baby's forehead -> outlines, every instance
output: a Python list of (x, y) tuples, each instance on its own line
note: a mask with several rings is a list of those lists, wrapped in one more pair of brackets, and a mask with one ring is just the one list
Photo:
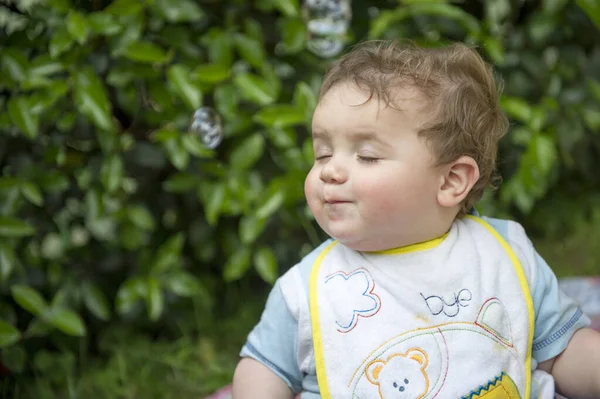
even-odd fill
[(339, 101), (343, 104), (350, 106), (357, 107), (364, 105), (372, 105), (376, 103), (378, 109), (392, 108), (400, 111), (408, 108), (412, 108), (416, 105), (429, 106), (430, 101), (425, 95), (422, 89), (414, 85), (402, 84), (396, 84), (388, 87), (383, 90), (361, 86), (353, 82), (341, 82), (334, 85), (320, 96), (318, 104), (323, 104), (332, 101)]

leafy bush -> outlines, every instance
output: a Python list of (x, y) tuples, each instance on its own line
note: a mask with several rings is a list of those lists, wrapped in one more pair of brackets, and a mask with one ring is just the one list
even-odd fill
[[(313, 160), (308, 127), (320, 80), (330, 61), (307, 51), (308, 32), (297, 0), (221, 1), (164, 0), (134, 1), (19, 0), (0, 5), (0, 24), (7, 34), (0, 38), (0, 290), (0, 343), (4, 373), (35, 373), (44, 356), (59, 351), (84, 365), (84, 358), (108, 355), (100, 346), (101, 338), (114, 329), (153, 339), (197, 335), (223, 343), (223, 319), (242, 340), (273, 280), (322, 239), (304, 204), (302, 181)], [(347, 45), (366, 38), (409, 38), (433, 47), (457, 39), (479, 47), (483, 55), (496, 65), (506, 84), (502, 104), (513, 121), (512, 134), (502, 143), (501, 170), (506, 182), (497, 193), (488, 192), (480, 206), (486, 213), (516, 218), (539, 233), (561, 235), (565, 226), (587, 218), (598, 205), (600, 180), (594, 166), (600, 152), (600, 12), (594, 0), (541, 2), (500, 0), (466, 1), (458, 5), (443, 1), (353, 1), (353, 20), (346, 38)], [(224, 139), (216, 149), (207, 149), (198, 135), (188, 131), (193, 112), (200, 107), (212, 107), (222, 118)]]

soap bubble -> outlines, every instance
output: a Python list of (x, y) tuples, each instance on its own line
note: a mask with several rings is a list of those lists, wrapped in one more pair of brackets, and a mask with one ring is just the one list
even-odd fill
[(212, 149), (216, 148), (221, 142), (223, 138), (223, 130), (220, 116), (213, 108), (207, 107), (198, 108), (194, 113), (190, 127), (190, 132), (194, 133), (199, 135), (203, 143), (207, 148)]
[(344, 42), (340, 39), (333, 37), (312, 37), (307, 43), (307, 48), (312, 52), (317, 55), (322, 57), (327, 58), (333, 57), (338, 54), (343, 50), (344, 46)]
[(328, 58), (336, 55), (340, 53), (344, 46), (344, 37), (349, 27), (351, 19), (351, 11), (350, 0), (305, 0), (302, 9), (304, 17), (310, 37), (307, 44), (308, 49), (317, 55)]

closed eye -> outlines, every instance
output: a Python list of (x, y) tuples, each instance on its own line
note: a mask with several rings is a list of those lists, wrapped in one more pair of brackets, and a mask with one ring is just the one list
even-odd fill
[(367, 163), (374, 163), (380, 160), (380, 158), (368, 157), (363, 156), (359, 156), (357, 157), (360, 162)]
[(317, 161), (324, 160), (331, 157), (331, 155), (318, 155), (320, 156), (316, 156), (315, 158)]

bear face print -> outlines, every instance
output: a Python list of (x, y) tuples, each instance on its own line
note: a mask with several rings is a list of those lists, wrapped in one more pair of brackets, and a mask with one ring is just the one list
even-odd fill
[(387, 358), (387, 360), (375, 360), (369, 363), (366, 369), (366, 375), (370, 383), (378, 386), (380, 399), (391, 399), (395, 398), (410, 399), (419, 399), (424, 397), (428, 390), (429, 386), (429, 380), (425, 370), (428, 363), (428, 358), (426, 353), (420, 349), (416, 348), (412, 348), (403, 354), (396, 353)]

